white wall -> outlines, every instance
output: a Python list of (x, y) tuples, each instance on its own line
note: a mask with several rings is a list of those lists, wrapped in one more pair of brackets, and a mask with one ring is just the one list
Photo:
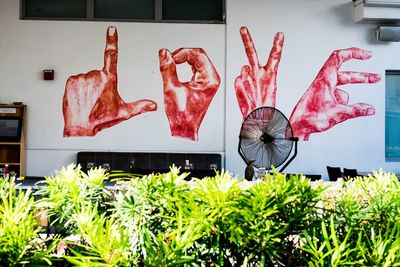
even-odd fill
[[(65, 165), (76, 160), (76, 152), (97, 150), (108, 151), (167, 151), (190, 152), (214, 152), (223, 153), (224, 147), (225, 25), (218, 25), (135, 23), (53, 21), (35, 21), (19, 20), (19, 1), (11, 0), (1, 0), (0, 5), (0, 74), (1, 86), (0, 103), (10, 103), (16, 101), (23, 101), (28, 107), (27, 134), (27, 176), (46, 176)], [(103, 130), (94, 137), (79, 137), (63, 138), (63, 126), (62, 101), (66, 81), (69, 76), (101, 68), (103, 64), (103, 55), (105, 46), (106, 30), (111, 24), (117, 27), (119, 38), (118, 82), (120, 95), (126, 103), (145, 98), (154, 100), (158, 105), (158, 111), (139, 115), (110, 128)], [(162, 80), (159, 70), (158, 50), (165, 47), (171, 51), (182, 47), (199, 47), (205, 50), (221, 77), (221, 85), (211, 104), (200, 128), (198, 142), (175, 137), (171, 137), (168, 121), (164, 110)], [(44, 81), (41, 77), (42, 69), (55, 69), (55, 81)], [(191, 70), (188, 65), (179, 69), (183, 78), (190, 79)]]
[(360, 171), (377, 170), (381, 168), (388, 171), (400, 171), (400, 163), (386, 163), (384, 157), (385, 123), (385, 86), (384, 79), (385, 69), (400, 69), (400, 43), (378, 44), (373, 39), (373, 31), (376, 25), (365, 25), (355, 24), (352, 20), (353, 7), (351, 0), (285, 0), (255, 0), (249, 1), (229, 0), (227, 8), (227, 106), (226, 128), (229, 133), (226, 137), (226, 168), (236, 173), (243, 173), (245, 166), (237, 152), (238, 135), (242, 119), (236, 99), (233, 83), (243, 65), (248, 64), (239, 32), (240, 26), (247, 26), (253, 38), (261, 62), (265, 64), (270, 51), (275, 33), (281, 31), (285, 36), (282, 58), (279, 66), (278, 77), (277, 108), (289, 117), (297, 102), (313, 81), (318, 72), (334, 49), (357, 47), (373, 52), (373, 57), (365, 61), (352, 60), (343, 64), (341, 70), (372, 72), (382, 75), (382, 81), (376, 84), (361, 84), (340, 86), (350, 94), (350, 103), (364, 102), (373, 105), (376, 110), (375, 116), (352, 119), (337, 125), (325, 132), (311, 135), (309, 141), (300, 141), (298, 155), (285, 171), (300, 173), (321, 174), (326, 178), (326, 165), (356, 168)]
[[(280, 30), (285, 36), (282, 59), (279, 66), (278, 77), (277, 107), (288, 117), (297, 102), (309, 86), (333, 50), (351, 47), (358, 47), (373, 52), (373, 57), (366, 61), (351, 60), (342, 65), (341, 70), (363, 71), (380, 74), (384, 78), (385, 69), (400, 69), (400, 43), (378, 44), (373, 39), (373, 31), (376, 25), (355, 24), (352, 20), (353, 7), (351, 0), (227, 0), (227, 25), (83, 22), (53, 21), (22, 21), (18, 19), (18, 0), (1, 0), (0, 5), (0, 74), (1, 86), (0, 103), (22, 101), (28, 106), (27, 175), (32, 176), (46, 175), (75, 160), (76, 152), (81, 150), (218, 152), (225, 155), (226, 169), (241, 176), (245, 166), (237, 152), (238, 137), (242, 119), (236, 99), (233, 84), (241, 69), (247, 62), (239, 32), (240, 26), (247, 26), (253, 38), (261, 62), (266, 63), (275, 33)], [(71, 75), (101, 68), (106, 29), (110, 25), (116, 25), (119, 35), (119, 91), (125, 102), (148, 97), (158, 103), (158, 111), (138, 116), (101, 132), (96, 137), (62, 138), (63, 122), (61, 105), (66, 79)], [(400, 163), (386, 163), (384, 157), (384, 120), (385, 86), (383, 78), (380, 83), (341, 86), (350, 94), (350, 103), (364, 102), (373, 105), (377, 111), (374, 116), (348, 120), (323, 133), (311, 135), (310, 140), (299, 142), (298, 157), (287, 167), (288, 172), (321, 174), (326, 177), (326, 165), (334, 165), (367, 171), (379, 169), (400, 172)], [(159, 70), (157, 53), (160, 48), (176, 49), (181, 47), (202, 47), (215, 65), (221, 77), (221, 86), (204, 119), (197, 142), (171, 137), (163, 103), (162, 82)], [(55, 68), (56, 76), (55, 81), (43, 81), (40, 76), (42, 69)], [(189, 74), (187, 69), (182, 75)]]

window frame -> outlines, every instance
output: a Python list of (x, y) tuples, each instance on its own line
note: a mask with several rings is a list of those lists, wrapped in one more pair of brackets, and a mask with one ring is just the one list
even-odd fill
[(86, 0), (87, 7), (86, 18), (56, 17), (30, 17), (26, 16), (26, 0), (20, 0), (20, 20), (34, 20), (69, 21), (95, 21), (126, 22), (137, 22), (160, 23), (184, 23), (207, 24), (226, 24), (226, 0), (219, 0), (222, 1), (222, 20), (172, 20), (162, 19), (162, 4), (163, 0), (154, 0), (155, 4), (155, 10), (154, 19), (125, 19), (117, 18), (113, 19), (97, 18), (94, 17), (94, 0)]

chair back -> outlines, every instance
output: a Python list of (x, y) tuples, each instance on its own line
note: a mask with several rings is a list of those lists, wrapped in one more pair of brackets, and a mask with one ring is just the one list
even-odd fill
[(330, 182), (331, 181), (337, 181), (337, 179), (342, 177), (342, 174), (341, 169), (342, 168), (338, 167), (327, 166), (327, 170)]
[(344, 179), (353, 178), (357, 177), (358, 175), (359, 177), (357, 169), (351, 169), (345, 168), (344, 167), (343, 172)]

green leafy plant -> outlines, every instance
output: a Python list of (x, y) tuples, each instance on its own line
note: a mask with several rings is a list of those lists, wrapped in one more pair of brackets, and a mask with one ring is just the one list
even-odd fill
[(74, 215), (89, 207), (94, 207), (102, 212), (107, 212), (108, 208), (107, 205), (111, 195), (110, 191), (105, 188), (105, 182), (108, 178), (106, 170), (101, 168), (96, 168), (89, 170), (87, 174), (80, 169), (82, 168), (71, 163), (67, 168), (63, 168), (53, 176), (49, 176), (45, 178), (45, 185), (36, 193), (42, 197), (37, 204), (38, 208), (47, 210), (50, 222), (57, 230), (61, 235), (66, 236), (74, 233), (78, 228), (76, 224)]
[(314, 224), (320, 222), (318, 203), (321, 199), (321, 194), (325, 189), (322, 185), (312, 186), (309, 180), (300, 175), (293, 175), (289, 177), (279, 173), (275, 172), (272, 174), (268, 174), (264, 180), (255, 183), (247, 189), (244, 207), (242, 209), (246, 212), (241, 223), (246, 238), (242, 248), (245, 255), (248, 255), (250, 261), (261, 266), (279, 265), (286, 266), (299, 266), (301, 260), (299, 255), (299, 236), (302, 231), (311, 229)]
[(78, 228), (76, 233), (79, 233), (79, 240), (74, 242), (68, 241), (69, 245), (72, 246), (72, 255), (65, 257), (68, 261), (76, 266), (107, 266), (111, 267), (126, 266), (131, 266), (131, 255), (129, 242), (129, 238), (124, 228), (119, 225), (113, 218), (107, 219), (104, 213), (103, 214), (99, 214), (96, 208), (90, 206), (83, 209), (78, 213), (74, 214), (74, 221)]
[(330, 196), (325, 203), (325, 210), (321, 215), (322, 221), (320, 225), (316, 225), (311, 231), (303, 233), (304, 241), (303, 250), (308, 253), (305, 261), (311, 266), (345, 266), (349, 265), (368, 266), (400, 266), (400, 259), (399, 255), (400, 249), (399, 235), (400, 223), (398, 219), (400, 214), (400, 199), (399, 195), (400, 185), (398, 178), (393, 174), (380, 171), (368, 177), (359, 177), (343, 183), (343, 187), (329, 192)]
[(200, 231), (201, 237), (194, 245), (191, 250), (191, 254), (195, 255), (200, 262), (208, 262), (216, 266), (232, 266), (243, 260), (238, 252), (238, 248), (242, 245), (243, 235), (245, 234), (239, 224), (243, 215), (242, 204), (244, 196), (242, 188), (240, 186), (240, 181), (226, 172), (221, 174), (216, 173), (215, 177), (209, 177), (194, 180), (190, 191), (187, 195), (184, 203), (188, 203), (184, 212), (184, 216), (186, 221)]
[[(105, 182), (111, 177), (104, 169), (96, 168), (84, 174), (79, 166), (71, 165), (52, 176), (46, 177), (45, 186), (38, 192), (42, 197), (38, 202), (33, 199), (30, 192), (16, 194), (15, 185), (6, 182), (0, 183), (2, 227), (0, 231), (0, 251), (4, 256), (0, 261), (5, 266), (42, 263), (71, 266), (228, 266), (400, 266), (400, 183), (397, 177), (390, 173), (378, 172), (369, 177), (352, 179), (335, 188), (328, 189), (323, 183), (313, 183), (303, 175), (285, 175), (274, 171), (261, 180), (250, 182), (234, 177), (227, 172), (217, 173), (214, 177), (186, 180), (188, 173), (180, 173), (179, 168), (172, 166), (169, 173), (158, 173), (117, 182), (115, 191), (106, 189)], [(62, 231), (45, 242), (39, 242), (37, 238), (40, 228), (34, 217), (36, 208), (47, 212), (53, 227), (60, 227)], [(56, 257), (56, 243), (66, 244), (65, 252)], [(16, 229), (14, 223), (25, 218)]]
[[(359, 252), (356, 248), (356, 243), (351, 244), (350, 237), (352, 234), (352, 230), (350, 230), (344, 235), (337, 232), (335, 225), (334, 217), (331, 215), (328, 226), (325, 221), (321, 221), (321, 226), (312, 229), (312, 231), (303, 233), (305, 244), (300, 248), (304, 251), (308, 253), (307, 258), (307, 265), (311, 267), (324, 266), (330, 266), (334, 267), (339, 266), (363, 266), (363, 260), (360, 256)], [(358, 235), (358, 239), (357, 242), (361, 242), (361, 235)]]
[(359, 249), (361, 255), (365, 262), (365, 265), (370, 266), (382, 266), (386, 267), (393, 266), (400, 266), (400, 223), (395, 223), (389, 222), (386, 226), (375, 230), (371, 228), (370, 233), (364, 233), (363, 237), (368, 237), (368, 238), (361, 240), (357, 244), (357, 249)]
[(9, 181), (4, 181), (0, 191), (0, 266), (22, 266), (28, 264), (50, 263), (49, 254), (53, 247), (39, 236), (41, 229), (36, 220), (35, 215), (34, 199), (29, 189), (25, 192), (17, 189), (13, 179)]
[(189, 191), (189, 185), (185, 180), (188, 174), (180, 174), (178, 168), (172, 166), (170, 172), (165, 174), (156, 174), (145, 176), (139, 179), (133, 179), (129, 181), (121, 182), (119, 185), (120, 190), (116, 196), (114, 215), (119, 224), (127, 229), (130, 239), (130, 246), (132, 253), (136, 256), (138, 263), (146, 263), (156, 266), (166, 266), (165, 264), (169, 262), (187, 262), (194, 259), (187, 255), (186, 249), (189, 237), (192, 238), (196, 235), (185, 235), (186, 227), (182, 221), (182, 217), (180, 211), (184, 204), (184, 197)]

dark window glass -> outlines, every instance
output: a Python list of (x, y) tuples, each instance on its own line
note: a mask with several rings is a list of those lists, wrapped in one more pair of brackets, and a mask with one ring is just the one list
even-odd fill
[(391, 70), (387, 70), (385, 74), (385, 155), (386, 161), (400, 161), (400, 71)]
[(86, 18), (87, 14), (87, 7), (86, 0), (25, 0), (25, 17), (53, 18)]
[(162, 5), (162, 14), (163, 19), (168, 20), (209, 20), (222, 21), (223, 7), (223, 0), (163, 0)]
[(95, 0), (94, 9), (94, 18), (115, 19), (155, 19), (155, 0)]

